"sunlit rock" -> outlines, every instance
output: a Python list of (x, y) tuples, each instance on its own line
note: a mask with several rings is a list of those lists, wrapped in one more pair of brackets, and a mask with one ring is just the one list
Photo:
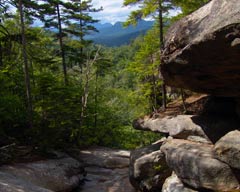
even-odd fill
[(173, 116), (169, 116), (162, 118), (156, 118), (146, 117), (138, 119), (133, 123), (133, 125), (135, 129), (144, 130), (149, 130), (155, 132), (165, 133), (173, 137), (178, 138), (185, 139), (189, 136), (191, 135), (205, 137), (203, 138), (208, 138), (202, 129), (200, 125), (196, 124), (193, 119), (194, 115), (178, 115), (178, 116), (171, 117)]
[(40, 187), (25, 180), (14, 175), (6, 173), (0, 172), (0, 191), (3, 192), (39, 192), (54, 192), (54, 191)]
[(197, 191), (196, 191), (185, 186), (177, 176), (174, 172), (170, 177), (166, 179), (163, 185), (162, 192), (199, 192)]
[(58, 159), (44, 160), (28, 163), (21, 163), (10, 165), (5, 165), (0, 168), (0, 189), (3, 188), (3, 191), (8, 191), (8, 185), (9, 187), (9, 191), (15, 192), (15, 191), (11, 189), (16, 188), (16, 192), (20, 191), (31, 191), (36, 185), (36, 192), (65, 191), (69, 191), (77, 187), (83, 177), (84, 171), (82, 164), (76, 160), (69, 157)]
[(166, 143), (162, 145), (161, 149), (165, 155), (167, 163), (173, 170), (181, 181), (196, 189), (211, 189), (217, 191), (230, 191), (239, 190), (240, 185), (231, 168), (226, 164), (216, 159), (213, 150), (213, 145), (195, 143), (190, 141), (174, 139), (169, 139)]
[(103, 147), (97, 147), (95, 148), (94, 147), (84, 150), (80, 150), (78, 149), (69, 151), (74, 157), (80, 161), (84, 162), (84, 165), (87, 166), (96, 166), (106, 168), (125, 168), (129, 166), (129, 163), (130, 151), (125, 150), (111, 149)]
[(240, 169), (240, 139), (239, 141), (240, 135), (240, 131), (236, 130), (231, 132), (230, 132), (220, 139), (215, 145), (214, 150), (218, 158), (229, 165), (234, 168)]

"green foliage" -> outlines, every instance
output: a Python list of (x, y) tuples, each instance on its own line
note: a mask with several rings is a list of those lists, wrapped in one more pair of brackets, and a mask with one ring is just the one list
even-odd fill
[[(69, 33), (73, 30), (81, 35), (74, 39), (69, 36), (63, 37), (68, 84), (64, 86), (63, 81), (61, 54), (56, 38), (56, 34), (43, 29), (31, 26), (31, 17), (42, 16), (45, 3), (38, 7), (31, 1), (23, 1), (29, 17), (25, 19), (26, 35), (27, 42), (26, 49), (29, 65), (29, 75), (32, 93), (33, 109), (33, 126), (30, 130), (28, 126), (27, 101), (25, 86), (22, 55), (21, 51), (22, 45), (21, 37), (19, 33), (21, 25), (18, 14), (12, 13), (10, 18), (5, 15), (6, 10), (0, 10), (2, 22), (0, 26), (0, 80), (1, 84), (0, 91), (0, 134), (15, 138), (23, 144), (29, 144), (37, 146), (44, 150), (50, 147), (55, 148), (62, 148), (74, 145), (86, 146), (91, 145), (100, 145), (121, 148), (133, 148), (151, 143), (160, 137), (160, 135), (140, 132), (132, 129), (131, 125), (133, 120), (159, 107), (161, 98), (159, 88), (161, 84), (157, 77), (158, 67), (160, 62), (159, 47), (159, 32), (156, 26), (144, 36), (140, 36), (129, 45), (112, 48), (100, 48), (89, 43), (83, 43), (82, 38), (88, 31), (94, 30), (89, 24), (96, 22), (87, 16), (91, 8), (90, 1), (84, 1), (85, 7), (77, 14), (71, 15), (71, 18), (80, 19), (86, 23), (81, 26), (72, 26), (69, 22), (66, 28)], [(134, 18), (141, 16), (146, 16), (156, 11), (156, 1), (125, 0), (125, 5), (139, 3), (144, 3), (144, 8), (139, 12), (135, 12)], [(189, 3), (189, 9), (184, 2), (179, 0), (176, 5), (181, 6), (183, 10), (192, 10), (204, 2), (197, 4)], [(52, 6), (47, 10), (49, 15), (55, 14), (55, 10)], [(71, 5), (60, 3), (66, 7)], [(55, 0), (47, 3), (56, 3)], [(75, 10), (71, 7), (68, 11)], [(34, 15), (32, 10), (36, 11)]]
[(118, 22), (113, 25), (104, 26), (104, 25), (101, 26), (98, 33), (93, 33), (88, 35), (87, 38), (93, 41), (94, 43), (103, 45), (111, 47), (118, 47), (122, 45), (126, 45), (130, 43), (137, 37), (146, 33), (153, 26), (154, 22), (155, 21), (150, 21), (140, 20), (136, 26), (131, 25), (127, 27), (124, 27), (124, 23), (122, 22)]
[(75, 86), (68, 87), (61, 85), (61, 81), (51, 73), (47, 72), (36, 75), (36, 82), (38, 83), (34, 93), (36, 95), (37, 99), (34, 106), (35, 112), (36, 113), (35, 120), (36, 126), (34, 131), (38, 131), (34, 133), (36, 138), (34, 142), (45, 147), (45, 146), (60, 147), (66, 143), (70, 143), (71, 139), (72, 131), (77, 128), (77, 122), (80, 105), (79, 100), (80, 93), (79, 92), (79, 87)]
[(158, 108), (160, 104), (159, 102), (160, 100), (160, 91), (161, 82), (158, 77), (158, 67), (160, 62), (159, 47), (159, 32), (157, 27), (156, 26), (151, 30), (149, 30), (147, 34), (143, 37), (138, 37), (140, 38), (135, 41), (135, 43), (139, 43), (139, 47), (136, 53), (135, 52), (134, 60), (128, 65), (127, 70), (135, 76), (137, 77), (136, 82), (137, 80), (137, 89), (134, 91), (138, 94), (144, 96), (145, 99), (149, 102), (148, 107), (149, 105), (149, 110), (151, 111)]
[(157, 11), (158, 7), (158, 0), (149, 0), (151, 1), (143, 0), (124, 0), (124, 1), (123, 5), (126, 6), (140, 4), (140, 9), (133, 11), (130, 14), (127, 21), (125, 23), (126, 27), (127, 26), (131, 24), (132, 24), (136, 25), (138, 20), (145, 18), (153, 14)]
[(194, 11), (205, 4), (211, 0), (173, 0), (174, 5), (180, 7), (182, 11), (182, 15), (186, 15)]
[(163, 12), (166, 17), (168, 15), (168, 11), (176, 8), (174, 3), (170, 0), (124, 0), (123, 6), (132, 6), (137, 4), (139, 5), (139, 9), (131, 12), (125, 24), (127, 26), (131, 24), (135, 24), (135, 26), (140, 19), (151, 17), (149, 18), (157, 18), (158, 21), (159, 17), (159, 11), (161, 10), (162, 14)]
[(22, 80), (23, 76), (22, 71), (20, 74), (18, 70), (11, 69), (13, 70), (11, 70), (6, 67), (0, 69), (0, 80), (1, 84), (0, 91), (0, 115), (1, 117), (0, 122), (1, 128), (1, 132), (15, 137), (19, 137), (18, 133), (19, 135), (25, 129), (26, 125), (26, 110), (24, 105), (25, 103), (25, 98), (22, 96), (24, 95), (23, 88), (24, 86)]

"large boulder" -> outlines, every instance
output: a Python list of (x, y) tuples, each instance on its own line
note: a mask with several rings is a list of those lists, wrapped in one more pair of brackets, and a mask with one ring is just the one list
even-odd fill
[[(70, 191), (78, 186), (80, 182), (83, 177), (84, 172), (83, 165), (76, 160), (72, 158), (68, 157), (63, 157), (65, 158), (57, 159), (43, 160), (34, 162), (26, 163), (21, 163), (10, 165), (5, 165), (0, 168), (0, 189), (5, 189), (2, 191), (10, 191), (15, 192), (24, 190), (29, 192), (33, 191), (34, 186), (36, 186), (36, 191), (42, 192), (59, 191)], [(5, 183), (5, 185), (2, 184)]]
[(195, 136), (200, 136), (208, 139), (207, 135), (205, 134), (200, 125), (196, 124), (193, 120), (194, 115), (180, 115), (176, 116), (169, 116), (162, 118), (154, 118), (146, 116), (144, 118), (140, 118), (136, 120), (133, 122), (133, 126), (135, 129), (142, 130), (148, 130), (150, 131), (164, 133), (176, 138), (186, 139), (187, 137), (192, 135)]
[(181, 181), (186, 184), (196, 189), (210, 189), (216, 191), (230, 191), (239, 190), (240, 186), (238, 180), (234, 174), (231, 168), (226, 164), (216, 159), (213, 150), (213, 145), (203, 144), (196, 143), (184, 140), (173, 139), (169, 139), (166, 143), (162, 145), (161, 149), (164, 153), (168, 164), (173, 170)]
[(217, 156), (221, 161), (225, 162), (229, 165), (234, 168), (240, 169), (240, 139), (239, 141), (240, 135), (240, 131), (236, 130), (231, 132), (230, 132), (220, 139), (215, 145), (214, 149)]
[(161, 73), (167, 85), (184, 88), (198, 92), (202, 92), (220, 96), (240, 96), (239, 82), (240, 82), (240, 28), (240, 0), (213, 0), (190, 15), (182, 19), (173, 25), (169, 30), (165, 38), (165, 48), (162, 55), (163, 61), (161, 65)]
[(169, 116), (162, 118), (155, 118), (147, 116), (138, 119), (134, 121), (133, 125), (135, 129), (149, 131), (164, 133), (175, 138), (192, 140), (192, 136), (197, 136), (202, 138), (203, 142), (209, 142), (214, 143), (220, 139), (223, 136), (229, 132), (234, 130), (239, 129), (240, 119), (234, 115), (230, 116), (222, 116), (207, 114), (199, 116), (193, 115), (187, 115)]
[(131, 184), (138, 190), (146, 192), (159, 191), (160, 191), (164, 182), (166, 178), (170, 176), (172, 171), (169, 168), (166, 163), (165, 157), (161, 150), (160, 149), (160, 145), (161, 147), (163, 141), (161, 141), (156, 143), (142, 148), (136, 149), (131, 152), (130, 160), (129, 175)]

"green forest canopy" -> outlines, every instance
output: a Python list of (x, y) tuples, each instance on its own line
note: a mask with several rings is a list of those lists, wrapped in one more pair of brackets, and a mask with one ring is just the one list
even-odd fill
[[(94, 44), (90, 41), (85, 40), (85, 36), (90, 31), (96, 31), (93, 24), (98, 22), (97, 18), (93, 18), (88, 14), (102, 10), (93, 8), (91, 0), (66, 2), (59, 0), (45, 0), (40, 4), (33, 0), (11, 0), (0, 2), (0, 79), (1, 83), (0, 92), (0, 146), (13, 142), (37, 146), (44, 150), (50, 147), (55, 148), (62, 148), (70, 146), (77, 146), (100, 145), (123, 148), (133, 148), (153, 141), (161, 135), (137, 132), (131, 128), (132, 120), (145, 114), (150, 113), (161, 105), (161, 94), (160, 88), (161, 82), (158, 78), (158, 67), (160, 63), (159, 46), (159, 31), (157, 25), (147, 32), (146, 36), (140, 36), (127, 45), (114, 48), (109, 48)], [(183, 11), (181, 16), (190, 12), (206, 2), (205, 0), (197, 1), (186, 0), (172, 1), (174, 6), (181, 7)], [(156, 9), (156, 0), (151, 1), (125, 0), (124, 4), (129, 5), (137, 3), (143, 3), (143, 9), (138, 12), (153, 13)], [(35, 19), (41, 20), (46, 25), (44, 29), (32, 25)], [(130, 16), (130, 20), (134, 18), (139, 19), (134, 11)], [(58, 29), (56, 33), (47, 29), (51, 27)]]

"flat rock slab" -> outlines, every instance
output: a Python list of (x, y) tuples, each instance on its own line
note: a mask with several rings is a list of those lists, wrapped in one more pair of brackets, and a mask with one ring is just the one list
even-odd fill
[(91, 148), (84, 150), (77, 150), (79, 149), (70, 152), (74, 157), (85, 164), (85, 166), (95, 166), (107, 168), (121, 168), (128, 167), (129, 165), (129, 163), (130, 151), (125, 150), (111, 149), (103, 147), (98, 147), (96, 148)]
[(167, 85), (183, 88), (198, 92), (221, 96), (240, 96), (239, 81), (240, 83), (240, 40), (240, 0), (212, 0), (203, 7), (177, 22), (172, 26), (170, 28), (165, 38), (165, 48), (162, 55), (163, 61), (160, 66), (162, 75)]
[(157, 132), (164, 133), (175, 138), (182, 139), (188, 139), (192, 140), (195, 139), (191, 136), (198, 136), (204, 139), (197, 139), (201, 142), (205, 142), (205, 143), (209, 142), (214, 143), (227, 133), (234, 130), (239, 129), (240, 121), (238, 117), (232, 116), (226, 116), (206, 115), (202, 116), (194, 115), (178, 115), (176, 116), (167, 116), (163, 118), (155, 118), (146, 116), (138, 119), (133, 122), (133, 128), (140, 130)]
[(3, 192), (54, 192), (54, 191), (43, 188), (29, 182), (25, 180), (10, 174), (6, 173), (4, 173), (0, 172), (0, 191)]
[(192, 118), (195, 116), (189, 115), (179, 115), (177, 116), (169, 116), (162, 118), (150, 118), (146, 116), (143, 118), (138, 119), (133, 122), (133, 125), (135, 129), (142, 130), (147, 130), (155, 132), (165, 133), (168, 134), (173, 137), (177, 138), (186, 139), (189, 135), (196, 136), (200, 136), (204, 138), (208, 138), (202, 129), (200, 125), (196, 124)]
[(135, 190), (131, 185), (129, 181), (128, 172), (128, 168), (122, 168), (112, 169), (96, 167), (87, 167), (86, 169), (87, 173), (86, 180), (84, 184), (79, 188), (79, 192), (135, 192)]
[(135, 190), (132, 186), (129, 181), (129, 163), (130, 151), (124, 150), (113, 149), (102, 147), (93, 147), (88, 149), (82, 150), (75, 150), (71, 151), (71, 154), (85, 165), (85, 169), (87, 173), (87, 175), (84, 180), (85, 180), (84, 184), (79, 187), (78, 191), (81, 192), (135, 192)]
[(184, 140), (174, 139), (169, 139), (166, 143), (162, 145), (161, 149), (164, 153), (166, 157), (166, 160), (170, 168), (172, 168), (178, 177), (184, 183), (196, 189), (209, 189), (217, 191), (230, 191), (239, 190), (240, 185), (237, 179), (228, 165), (216, 159), (213, 150), (213, 145), (201, 144), (188, 141)]
[(238, 169), (240, 169), (240, 139), (239, 141), (240, 135), (240, 131), (236, 130), (231, 132), (230, 132), (220, 139), (215, 145), (214, 150), (217, 157), (219, 159), (224, 162), (225, 162), (232, 167)]
[(65, 157), (67, 158), (57, 159), (45, 160), (28, 163), (20, 163), (11, 165), (7, 165), (0, 167), (0, 188), (5, 189), (2, 191), (7, 191), (18, 192), (22, 190), (28, 191), (30, 192), (35, 190), (36, 192), (65, 191), (69, 191), (77, 187), (80, 181), (83, 177), (82, 175), (84, 171), (82, 164), (76, 160), (69, 157)]

